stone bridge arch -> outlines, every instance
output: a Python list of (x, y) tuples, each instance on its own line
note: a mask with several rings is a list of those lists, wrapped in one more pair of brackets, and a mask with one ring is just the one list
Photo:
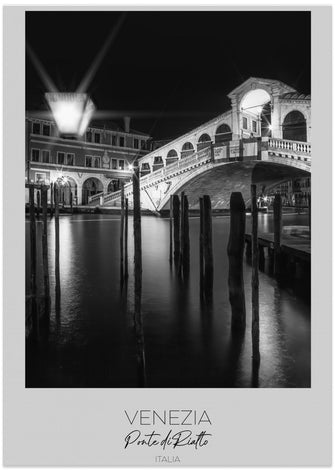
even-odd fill
[(157, 211), (168, 210), (170, 194), (180, 194), (183, 190), (188, 197), (190, 209), (198, 209), (199, 199), (201, 195), (207, 194), (211, 196), (212, 204), (212, 209), (229, 209), (230, 194), (234, 191), (240, 191), (248, 205), (250, 201), (250, 186), (252, 183), (257, 184), (259, 194), (264, 187), (269, 187), (284, 180), (295, 178), (310, 176), (310, 172), (307, 167), (303, 169), (283, 163), (256, 161), (223, 163), (216, 165), (211, 164), (195, 169), (190, 175), (186, 175), (170, 186), (169, 190), (161, 200), (156, 209)]

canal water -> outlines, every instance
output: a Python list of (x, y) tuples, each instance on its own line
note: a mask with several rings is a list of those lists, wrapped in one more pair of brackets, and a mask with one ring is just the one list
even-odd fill
[[(251, 356), (251, 267), (245, 262), (244, 269), (247, 327), (244, 337), (237, 338), (231, 335), (231, 312), (228, 294), (228, 259), (226, 251), (229, 233), (229, 217), (213, 217), (214, 273), (213, 303), (207, 305), (200, 301), (199, 284), (199, 218), (190, 218), (190, 234), (191, 266), (189, 279), (186, 285), (179, 279), (174, 267), (169, 264), (169, 220), (143, 215), (142, 222), (143, 279), (142, 300), (147, 380), (147, 387), (309, 387), (311, 358), (310, 304), (260, 271), (260, 347), (261, 361), (259, 370), (253, 370)], [(26, 340), (26, 387), (138, 387), (138, 380), (133, 315), (134, 298), (132, 217), (129, 218), (129, 281), (121, 290), (119, 280), (119, 237), (120, 221), (118, 215), (60, 215), (60, 259), (61, 301), (59, 310), (55, 308), (54, 218), (49, 223), (49, 257), (52, 306), (49, 322), (41, 324), (38, 343)], [(302, 214), (283, 215), (283, 225), (307, 225), (307, 217)], [(259, 231), (272, 232), (273, 226), (271, 214), (259, 214)], [(26, 254), (27, 291), (29, 289), (29, 222), (27, 221)], [(38, 252), (38, 285), (41, 295), (43, 290), (41, 251), (39, 247)], [(37, 234), (41, 233), (43, 223), (37, 222)], [(250, 215), (246, 225), (250, 225)]]

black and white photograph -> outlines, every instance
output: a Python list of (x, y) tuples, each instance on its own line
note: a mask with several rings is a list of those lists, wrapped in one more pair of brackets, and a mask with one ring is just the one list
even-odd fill
[(25, 388), (311, 388), (311, 168), (312, 146), (311, 71), (311, 12), (301, 10), (213, 11), (111, 10), (101, 11), (26, 11), (25, 18), (25, 317)]

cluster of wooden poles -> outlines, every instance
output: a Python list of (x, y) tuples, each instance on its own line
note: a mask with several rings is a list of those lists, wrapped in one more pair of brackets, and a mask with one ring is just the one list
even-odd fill
[(121, 210), (120, 233), (120, 283), (122, 288), (124, 282), (127, 282), (128, 276), (129, 276), (128, 271), (128, 215), (129, 211), (128, 198), (125, 198), (124, 187), (124, 181), (121, 184)]
[[(245, 240), (246, 208), (241, 192), (232, 192), (230, 200), (230, 230), (227, 251), (229, 262), (228, 287), (232, 314), (231, 326), (234, 333), (244, 333), (246, 326), (246, 314), (243, 269), (243, 259)], [(254, 363), (259, 364), (260, 360), (259, 341), (259, 292), (258, 259), (259, 255), (258, 246), (258, 212), (256, 190), (256, 185), (251, 185), (252, 243), (251, 242), (252, 256), (252, 329), (252, 358)]]
[(170, 198), (170, 254), (169, 259), (171, 264), (173, 259), (180, 275), (182, 278), (187, 279), (189, 275), (190, 261), (190, 251), (189, 228), (189, 208), (188, 199), (184, 192), (182, 192), (180, 199), (178, 195), (172, 195)]
[[(47, 221), (48, 209), (48, 193), (49, 187), (51, 196), (50, 211), (50, 218), (54, 215), (55, 225), (55, 304), (56, 314), (60, 312), (60, 299), (61, 298), (59, 252), (60, 243), (59, 232), (59, 185), (55, 183), (49, 186), (28, 184), (29, 192), (30, 247), (31, 270), (30, 285), (30, 310), (32, 318), (32, 331), (34, 339), (38, 337), (39, 326), (40, 306), (38, 301), (42, 296), (45, 305), (44, 310), (47, 317), (49, 317), (51, 304), (49, 275)], [(146, 386), (145, 350), (141, 306), (142, 282), (142, 260), (141, 237), (140, 180), (139, 168), (136, 167), (133, 174), (133, 210), (134, 232), (134, 323), (137, 348), (138, 373), (139, 377), (139, 386)], [(128, 277), (128, 199), (124, 197), (124, 184), (121, 188), (121, 219), (120, 242), (120, 279), (122, 286)], [(37, 243), (41, 241), (37, 240), (36, 227), (36, 221), (40, 216), (40, 208), (42, 207), (43, 231), (41, 239), (43, 258), (44, 295), (39, 297), (37, 289)], [(36, 192), (36, 205), (35, 202), (35, 190)]]
[[(189, 276), (190, 266), (190, 249), (189, 226), (189, 205), (187, 196), (182, 192), (180, 198), (177, 194), (170, 196), (170, 243), (169, 260), (171, 264), (173, 260), (179, 274), (182, 279), (187, 280)], [(200, 258), (200, 295), (206, 297), (211, 297), (213, 286), (213, 257), (212, 234), (212, 218), (211, 201), (209, 195), (205, 195), (199, 198), (200, 214), (200, 236), (199, 240)]]
[[(51, 303), (49, 273), (48, 250), (48, 233), (47, 228), (48, 206), (48, 191), (50, 187), (51, 198), (50, 211), (50, 217), (55, 217), (55, 297), (56, 313), (60, 311), (60, 294), (61, 296), (60, 286), (59, 248), (60, 244), (59, 237), (59, 186), (55, 183), (49, 186), (45, 185), (37, 185), (31, 184), (27, 185), (29, 189), (29, 204), (30, 238), (30, 268), (31, 272), (30, 279), (30, 312), (32, 320), (32, 333), (35, 340), (38, 336), (39, 330), (40, 309), (44, 307), (44, 314), (47, 319), (49, 316)], [(39, 296), (37, 288), (37, 243), (41, 243), (42, 247), (43, 279), (43, 295)], [(40, 218), (41, 208), (42, 210), (42, 235), (38, 241), (36, 227), (36, 219)], [(41, 305), (39, 301), (40, 297), (44, 303)], [(36, 192), (36, 200), (37, 204), (35, 207), (35, 190)]]
[[(242, 332), (246, 326), (246, 316), (243, 271), (243, 257), (245, 241), (245, 232), (246, 210), (241, 192), (232, 192), (230, 200), (230, 231), (227, 249), (229, 264), (228, 286), (232, 315), (232, 330)], [(134, 322), (137, 347), (137, 356), (140, 386), (146, 386), (145, 350), (141, 306), (142, 280), (141, 218), (140, 197), (140, 179), (139, 168), (136, 167), (133, 174), (134, 266)], [(174, 194), (170, 199), (170, 262), (174, 261), (180, 275), (183, 280), (188, 279), (190, 268), (189, 206), (187, 196), (182, 192), (180, 197)], [(199, 198), (200, 210), (199, 252), (200, 260), (200, 295), (209, 299), (212, 294), (214, 275), (212, 233), (212, 216), (211, 201), (208, 195)], [(258, 236), (258, 215), (256, 185), (251, 185), (251, 200), (252, 232), (251, 237), (252, 275), (252, 358), (257, 364), (260, 360), (259, 343), (259, 282), (258, 275), (259, 259)], [(34, 334), (38, 333), (39, 316), (37, 302), (36, 267), (36, 217), (39, 217), (39, 191), (37, 197), (37, 212), (35, 206), (34, 194), (37, 186), (29, 183), (30, 250), (31, 262), (31, 309)], [(50, 293), (48, 255), (47, 219), (48, 205), (48, 186), (40, 185), (43, 229), (41, 240), (42, 246), (45, 312), (49, 315), (50, 307)], [(55, 293), (56, 312), (59, 311), (60, 299), (59, 236), (59, 188), (56, 183), (50, 188), (51, 192), (50, 216), (55, 215)], [(128, 277), (128, 199), (124, 197), (124, 184), (121, 188), (120, 270), (120, 280), (122, 284)], [(280, 266), (281, 196), (276, 195), (274, 203), (274, 258), (275, 272), (278, 272)]]
[[(134, 168), (132, 180), (133, 186), (133, 224), (134, 246), (134, 310), (133, 315), (136, 343), (138, 371), (138, 383), (140, 387), (146, 387), (146, 381), (145, 347), (141, 307), (142, 287), (142, 248), (141, 225), (140, 183), (140, 174), (139, 167), (137, 164)], [(129, 209), (128, 198), (125, 198), (124, 183), (121, 184), (121, 210), (120, 233), (120, 279), (121, 289), (127, 282), (129, 276), (128, 269), (128, 221)]]
[[(55, 211), (55, 189), (57, 192), (57, 197), (58, 207), (61, 202), (64, 206), (64, 201), (60, 201), (60, 192), (58, 183), (50, 182), (50, 186), (46, 185), (28, 185), (28, 187), (33, 186), (36, 188), (36, 207), (35, 205), (36, 218), (39, 219), (42, 211), (43, 213), (42, 202), (42, 191), (49, 190), (50, 188), (50, 217), (52, 217)], [(69, 193), (69, 205), (72, 214), (73, 212), (73, 195), (71, 190)]]
[[(246, 327), (246, 315), (243, 270), (243, 259), (245, 240), (246, 208), (241, 192), (232, 192), (230, 200), (230, 230), (227, 251), (229, 263), (228, 285), (232, 316), (231, 326), (233, 332), (243, 332)], [(169, 256), (170, 262), (174, 261), (179, 273), (184, 279), (188, 276), (190, 265), (189, 222), (189, 208), (187, 196), (183, 192), (180, 197), (173, 194), (170, 199), (170, 245)], [(211, 201), (208, 195), (199, 198), (200, 214), (199, 246), (200, 270), (200, 294), (201, 298), (211, 299), (212, 295), (214, 275), (212, 232), (212, 214)], [(251, 245), (252, 259), (252, 358), (255, 363), (259, 363), (260, 359), (259, 344), (259, 282), (258, 275), (259, 259), (258, 236), (258, 213), (256, 189), (256, 185), (251, 185), (252, 241)], [(279, 270), (280, 237), (281, 225), (281, 198), (277, 194), (274, 204), (274, 221), (275, 227), (274, 252), (275, 270)]]

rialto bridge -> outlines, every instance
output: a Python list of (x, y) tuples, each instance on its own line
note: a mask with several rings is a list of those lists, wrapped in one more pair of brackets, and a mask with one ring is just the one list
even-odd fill
[[(241, 191), (248, 201), (251, 182), (259, 184), (259, 188), (269, 187), (278, 182), (309, 175), (311, 170), (311, 106), (310, 95), (299, 94), (296, 90), (280, 81), (251, 77), (228, 95), (231, 101), (231, 109), (219, 116), (148, 154), (139, 160), (141, 175), (141, 208), (159, 211), (167, 207), (170, 195), (184, 191), (188, 195), (191, 209), (198, 205), (198, 197), (203, 194), (211, 194), (213, 208), (229, 208), (229, 199), (231, 191)], [(90, 199), (90, 205), (118, 206), (120, 202), (120, 192), (100, 193)], [(132, 206), (132, 183), (125, 185), (125, 194)]]

